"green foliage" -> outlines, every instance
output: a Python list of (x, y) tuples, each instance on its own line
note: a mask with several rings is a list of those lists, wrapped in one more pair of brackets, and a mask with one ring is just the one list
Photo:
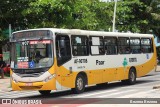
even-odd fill
[(149, 26), (151, 30), (152, 30), (154, 34), (158, 35), (160, 38), (160, 0), (139, 0), (143, 2), (146, 7), (146, 13), (150, 15), (150, 19), (149, 24), (151, 26)]
[(10, 23), (12, 26), (12, 27), (14, 30), (25, 29), (27, 28), (27, 19), (24, 15), (23, 16), (21, 12), (26, 8), (27, 8), (28, 5), (27, 4), (31, 1), (29, 0), (1, 0), (0, 5), (1, 9), (0, 7), (0, 47), (3, 44), (7, 43), (5, 42), (9, 40), (8, 36), (5, 35), (7, 34), (2, 33), (7, 29), (8, 29)]
[(37, 0), (29, 3), (29, 8), (25, 9), (23, 12), (24, 15), (29, 15), (29, 17), (32, 13), (32, 18), (33, 18), (35, 22), (31, 22), (29, 26), (32, 27), (50, 27), (67, 28), (71, 28), (88, 29), (95, 29), (95, 27), (97, 23), (95, 16), (95, 12), (93, 11), (96, 3), (100, 3), (96, 0), (93, 2), (90, 0), (85, 1), (79, 0), (69, 0), (71, 1), (65, 0)]
[(145, 8), (145, 4), (144, 6), (143, 3), (138, 0), (128, 1), (130, 0), (125, 0), (125, 2), (119, 2), (118, 5), (119, 8), (117, 8), (118, 23), (117, 24), (119, 30), (122, 31), (128, 31), (140, 33), (147, 33), (145, 32), (149, 29), (146, 28), (149, 22), (148, 17), (147, 18), (145, 11), (144, 13)]

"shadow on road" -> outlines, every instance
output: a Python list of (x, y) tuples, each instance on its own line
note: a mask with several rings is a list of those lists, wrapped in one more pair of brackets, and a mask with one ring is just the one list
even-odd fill
[(141, 77), (146, 77), (155, 76), (157, 74), (149, 74), (147, 75)]
[[(114, 82), (116, 83), (111, 83), (101, 86), (96, 86), (96, 85), (94, 86), (86, 87), (85, 91), (81, 94), (86, 94), (94, 92), (94, 93), (97, 92), (97, 93), (101, 91), (103, 91), (109, 89), (114, 89), (122, 87), (132, 86), (131, 85), (127, 85), (122, 83), (123, 82)], [(54, 100), (54, 98), (65, 97), (63, 96), (68, 97), (66, 96), (70, 97), (77, 96), (77, 94), (73, 94), (71, 90), (66, 90), (68, 91), (55, 92), (51, 92), (50, 95), (46, 96), (40, 95), (29, 96), (25, 97), (20, 97), (22, 98), (29, 99), (27, 98), (32, 99), (38, 98), (41, 99), (47, 99), (45, 98), (49, 99), (53, 98)], [(157, 80), (137, 80), (136, 84), (135, 85), (143, 84), (148, 83), (154, 82)]]

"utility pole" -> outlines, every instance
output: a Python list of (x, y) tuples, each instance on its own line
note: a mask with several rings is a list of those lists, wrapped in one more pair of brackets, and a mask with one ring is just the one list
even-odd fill
[(117, 0), (115, 0), (114, 10), (113, 21), (112, 32), (116, 31), (115, 30), (115, 24), (116, 12), (117, 4)]
[(9, 24), (9, 42), (10, 40), (12, 31), (11, 26), (11, 24)]

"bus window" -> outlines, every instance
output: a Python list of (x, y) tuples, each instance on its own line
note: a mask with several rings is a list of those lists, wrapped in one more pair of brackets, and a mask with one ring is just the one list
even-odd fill
[(103, 37), (94, 36), (90, 36), (90, 41), (91, 51), (91, 55), (104, 55), (105, 52), (104, 49)]
[(104, 39), (105, 49), (105, 53), (108, 55), (117, 54), (117, 38), (115, 37), (105, 37)]
[(140, 39), (138, 38), (130, 38), (130, 42), (131, 52), (134, 54), (142, 53), (141, 52), (140, 49), (141, 51), (140, 46)]
[(141, 52), (144, 53), (151, 53), (152, 49), (152, 45), (150, 44), (152, 44), (150, 39), (148, 38), (142, 38), (141, 41)]
[(73, 35), (71, 36), (72, 42), (72, 50), (73, 56), (85, 56), (89, 55), (88, 43), (88, 39), (87, 36), (83, 36)]
[(58, 66), (59, 66), (65, 63), (71, 59), (71, 51), (70, 44), (70, 40), (68, 35), (56, 35), (56, 53)]
[(119, 37), (118, 40), (118, 44), (119, 48), (118, 46), (118, 52), (121, 54), (130, 54), (130, 49), (129, 42), (129, 38), (121, 37)]

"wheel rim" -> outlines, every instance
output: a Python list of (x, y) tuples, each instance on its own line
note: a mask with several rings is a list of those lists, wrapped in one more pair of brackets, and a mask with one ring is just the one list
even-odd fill
[(82, 78), (78, 78), (77, 81), (77, 86), (78, 90), (82, 90), (83, 88), (83, 82)]
[(134, 72), (131, 72), (131, 74), (130, 78), (132, 82), (135, 80), (135, 76)]

